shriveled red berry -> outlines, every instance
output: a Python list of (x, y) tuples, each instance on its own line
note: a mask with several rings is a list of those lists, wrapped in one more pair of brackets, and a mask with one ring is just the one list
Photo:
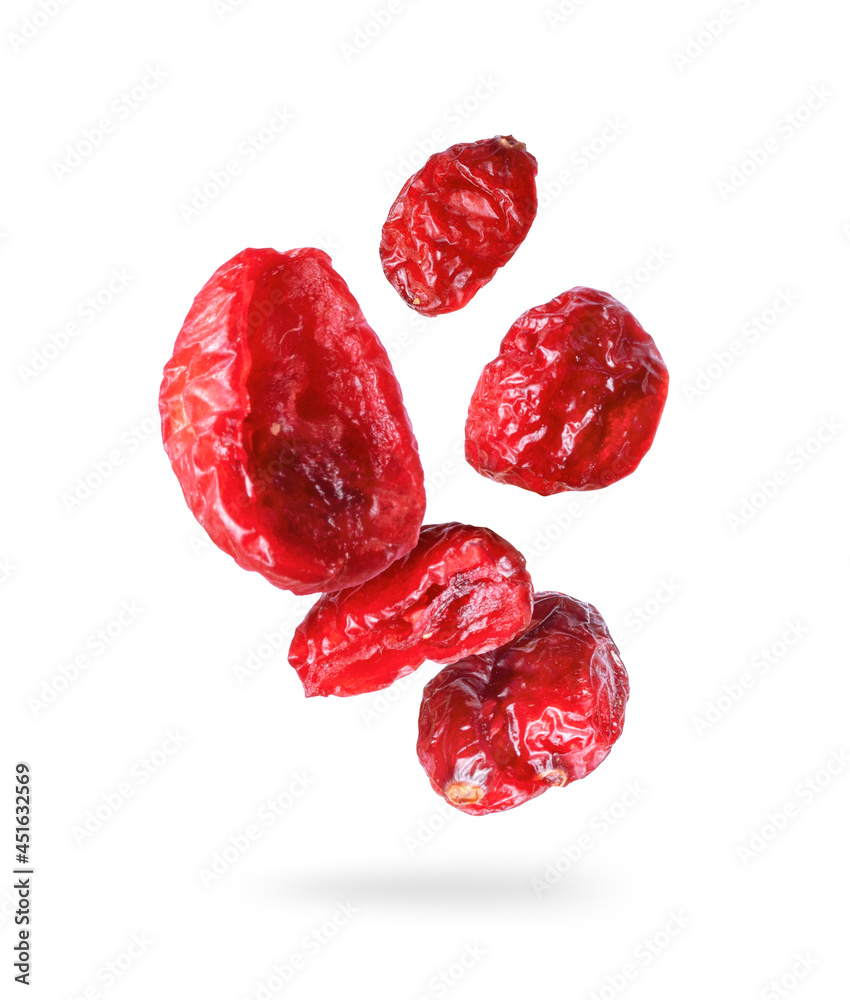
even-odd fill
[(165, 368), (160, 395), (163, 441), (188, 505), (213, 541), (243, 567), (260, 573), (274, 585), (302, 595), (356, 585), (376, 575), (416, 544), (425, 506), (423, 474), (415, 440), (387, 354), (327, 254), (311, 248), (280, 253), (271, 249), (247, 249), (219, 268), (196, 297)]
[(533, 780), (515, 780), (504, 772), (495, 761), (488, 741), (487, 720), (483, 713), (483, 700), (488, 689), (491, 672), (490, 655), (467, 657), (445, 668), (426, 685), (419, 715), (418, 757), (435, 791), (456, 808), (471, 815), (481, 815), (513, 808), (541, 794), (551, 786), (547, 783)]
[(600, 613), (591, 605), (553, 591), (536, 594), (531, 627), (515, 641), (488, 655), (492, 668), (483, 706), (490, 748), (500, 769), (515, 780), (538, 780), (558, 786), (583, 778), (605, 759), (621, 734), (629, 691), (628, 677), (617, 648)]
[(537, 211), (536, 160), (514, 136), (498, 136), (472, 143), (460, 143), (430, 157), (423, 167), (406, 182), (392, 207), (382, 232), (380, 255), (386, 277), (409, 306), (427, 317), (459, 310), (511, 259), (530, 229)]
[(668, 391), (668, 372), (654, 342), (624, 305), (605, 292), (579, 287), (523, 314), (504, 337), (497, 357), (484, 368), (471, 400), (466, 428), (466, 458), (473, 468), (488, 478), (545, 495), (571, 490), (591, 490), (608, 486), (633, 472), (652, 444)]
[(508, 542), (489, 529), (454, 523), (423, 526), (417, 546), (378, 576), (358, 586), (322, 596), (295, 631), (288, 658), (298, 673), (308, 696), (353, 695), (382, 689), (419, 667), (426, 660), (446, 664), (466, 656), (499, 647), (527, 628), (530, 622), (533, 591), (523, 556)]
[(420, 711), (418, 755), (436, 791), (458, 808), (475, 815), (513, 808), (549, 787), (565, 785), (586, 776), (603, 761), (621, 734), (629, 688), (627, 675), (616, 647), (599, 612), (590, 605), (556, 592), (537, 593), (530, 628), (510, 643), (483, 655), (469, 657), (444, 669), (426, 686)]

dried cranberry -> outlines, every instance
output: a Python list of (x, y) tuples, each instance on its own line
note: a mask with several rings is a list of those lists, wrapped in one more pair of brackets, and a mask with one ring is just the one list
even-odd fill
[(514, 136), (500, 136), (472, 143), (460, 143), (430, 157), (423, 167), (406, 182), (392, 207), (382, 233), (380, 255), (385, 275), (407, 304), (426, 317), (459, 310), (511, 259), (530, 229), (537, 210), (536, 176), (538, 162)]
[(575, 288), (522, 315), (503, 339), (498, 356), (484, 368), (472, 397), (466, 428), (466, 458), (484, 476), (546, 495), (569, 490), (591, 490), (607, 486), (634, 472), (653, 441), (668, 391), (668, 372), (655, 344), (627, 308), (607, 293), (587, 288)]
[(591, 605), (559, 593), (547, 592), (536, 595), (531, 626), (520, 638), (489, 655), (492, 669), (483, 707), (491, 750), (500, 768), (515, 780), (541, 780), (553, 785), (563, 785), (586, 776), (604, 760), (621, 734), (629, 689), (628, 678), (618, 650), (599, 612)]
[(458, 809), (472, 815), (481, 815), (513, 808), (541, 794), (550, 787), (547, 783), (533, 780), (516, 780), (504, 773), (494, 760), (487, 736), (487, 721), (482, 712), (482, 703), (489, 686), (491, 667), (490, 655), (469, 657), (445, 668), (426, 685), (419, 715), (418, 757), (435, 791)]
[(466, 658), (441, 671), (425, 688), (420, 715), (418, 755), (436, 791), (461, 810), (476, 814), (510, 809), (551, 786), (562, 786), (587, 775), (603, 761), (621, 734), (629, 681), (617, 649), (600, 614), (592, 606), (558, 593), (549, 592), (536, 595), (530, 628), (512, 642), (486, 654)]
[(270, 249), (247, 249), (219, 268), (196, 297), (165, 368), (160, 400), (164, 444), (188, 504), (213, 541), (246, 569), (255, 570), (277, 586), (302, 595), (356, 585), (376, 575), (416, 544), (425, 506), (423, 475), (416, 444), (388, 357), (347, 286), (323, 251), (307, 248), (280, 253)]
[(523, 557), (513, 546), (489, 529), (454, 523), (423, 526), (417, 546), (380, 575), (359, 586), (322, 596), (296, 630), (288, 657), (302, 681), (307, 695), (352, 695), (382, 689), (419, 667), (426, 659), (443, 664), (503, 645), (530, 625), (533, 590)]

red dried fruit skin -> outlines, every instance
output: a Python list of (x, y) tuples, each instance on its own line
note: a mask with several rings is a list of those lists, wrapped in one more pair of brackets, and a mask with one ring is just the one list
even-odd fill
[(627, 308), (607, 293), (579, 286), (522, 315), (503, 339), (498, 356), (484, 368), (472, 397), (466, 427), (466, 459), (478, 472), (498, 482), (518, 486), (545, 496), (569, 490), (592, 490), (607, 486), (634, 472), (654, 439), (668, 391), (668, 372), (655, 344)]
[(165, 368), (160, 395), (163, 441), (187, 503), (212, 540), (242, 567), (259, 572), (274, 585), (302, 595), (356, 585), (376, 575), (416, 544), (425, 506), (423, 474), (415, 440), (390, 361), (347, 286), (323, 251), (310, 248), (280, 253), (271, 249), (247, 249), (219, 268), (196, 297)]
[(322, 596), (295, 631), (288, 660), (297, 671), (308, 696), (349, 696), (383, 689), (428, 661), (447, 663), (501, 646), (529, 626), (534, 592), (523, 556), (504, 539), (489, 529), (454, 523), (423, 526), (417, 547), (378, 576), (358, 586)]
[(471, 815), (482, 815), (511, 809), (547, 791), (551, 785), (541, 781), (515, 780), (503, 772), (494, 759), (488, 742), (486, 720), (482, 714), (482, 705), (491, 674), (490, 655), (469, 657), (445, 668), (426, 685), (419, 715), (418, 757), (435, 791), (456, 808)]
[(425, 316), (433, 316), (462, 308), (511, 259), (530, 229), (537, 211), (536, 160), (514, 136), (500, 136), (471, 143), (460, 143), (430, 157), (423, 167), (406, 182), (394, 203), (381, 233), (380, 256), (386, 277), (409, 306)]
[(628, 677), (617, 648), (600, 613), (591, 605), (553, 591), (536, 594), (531, 627), (512, 643), (490, 654), (492, 670), (482, 711), (488, 721), (488, 737), (494, 757), (502, 770), (516, 780), (538, 780), (560, 786), (582, 778), (594, 770), (606, 757), (621, 734), (629, 691)]
[(556, 592), (536, 594), (531, 627), (512, 642), (483, 655), (467, 658), (442, 671), (426, 686), (420, 715), (419, 756), (436, 791), (461, 810), (477, 814), (512, 808), (548, 787), (565, 785), (586, 776), (604, 760), (621, 734), (629, 690), (627, 673), (605, 623), (595, 607)]

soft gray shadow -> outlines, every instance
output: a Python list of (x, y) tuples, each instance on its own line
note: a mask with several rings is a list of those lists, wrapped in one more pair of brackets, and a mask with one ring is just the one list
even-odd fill
[(370, 869), (355, 871), (332, 871), (300, 872), (280, 875), (265, 882), (257, 889), (261, 895), (279, 900), (334, 903), (342, 898), (393, 906), (403, 904), (418, 907), (468, 906), (473, 909), (484, 906), (535, 907), (551, 904), (572, 906), (600, 900), (616, 894), (616, 880), (607, 878), (601, 879), (581, 870), (564, 876), (553, 888), (537, 895), (531, 881), (539, 876), (539, 869), (499, 868), (489, 869)]

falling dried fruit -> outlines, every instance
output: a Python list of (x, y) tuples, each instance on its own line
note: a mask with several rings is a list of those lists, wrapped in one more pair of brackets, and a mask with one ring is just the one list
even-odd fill
[(435, 790), (456, 807), (473, 815), (509, 809), (553, 786), (562, 786), (586, 776), (604, 760), (621, 734), (629, 690), (627, 674), (604, 620), (593, 606), (556, 592), (536, 594), (531, 626), (515, 640), (487, 654), (469, 657), (443, 670), (425, 688), (420, 715), (418, 754)]
[(352, 695), (382, 689), (416, 669), (427, 659), (442, 664), (501, 646), (525, 629), (530, 622), (533, 591), (523, 556), (492, 530), (456, 523), (423, 526), (417, 546), (378, 576), (361, 585), (321, 597), (295, 632), (288, 658), (297, 671), (308, 695)]
[(165, 370), (160, 395), (163, 441), (188, 505), (214, 542), (246, 569), (255, 570), (277, 586), (301, 594), (335, 590), (358, 584), (376, 575), (415, 546), (425, 509), (423, 474), (415, 440), (390, 361), (347, 286), (323, 251), (309, 248), (280, 253), (270, 249), (247, 249), (219, 268), (196, 297)]
[(471, 400), (466, 427), (466, 458), (476, 471), (498, 482), (519, 486), (544, 496), (569, 490), (591, 490), (608, 486), (633, 472), (650, 447), (658, 426), (668, 391), (668, 372), (655, 344), (626, 307), (606, 293), (587, 288), (574, 288), (544, 305), (529, 310), (515, 322), (501, 343), (499, 355), (484, 368)]
[(406, 182), (392, 207), (382, 232), (380, 255), (386, 277), (409, 306), (428, 317), (461, 309), (510, 260), (528, 233), (537, 211), (536, 175), (538, 162), (514, 136), (498, 136), (472, 143), (460, 143), (430, 157), (423, 167)]
[(419, 717), (418, 757), (436, 792), (461, 811), (474, 815), (481, 815), (513, 808), (541, 794), (551, 786), (543, 782), (524, 780), (516, 781), (503, 772), (494, 760), (487, 736), (486, 721), (482, 715), (484, 699), (488, 690), (492, 667), (489, 656), (470, 657), (446, 667), (425, 686)]

